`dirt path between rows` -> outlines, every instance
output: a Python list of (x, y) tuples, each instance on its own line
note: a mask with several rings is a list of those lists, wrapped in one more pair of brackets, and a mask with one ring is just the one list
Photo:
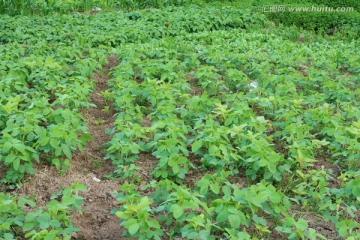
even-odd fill
[[(89, 141), (86, 147), (82, 153), (75, 157), (75, 160), (82, 162), (90, 170), (90, 174), (94, 174), (96, 178), (101, 179), (107, 174), (111, 172), (113, 168), (110, 161), (104, 160), (105, 155), (103, 152), (104, 145), (111, 140), (111, 136), (105, 133), (106, 129), (113, 128), (115, 119), (113, 109), (107, 105), (106, 100), (99, 95), (108, 88), (107, 83), (111, 69), (118, 65), (116, 55), (111, 55), (108, 59), (108, 64), (104, 66), (99, 74), (95, 72), (93, 77), (96, 81), (96, 87), (90, 97), (91, 101), (97, 107), (88, 109), (82, 112), (88, 124), (90, 134), (93, 136), (93, 140)], [(74, 225), (80, 228), (78, 235), (78, 239), (92, 239), (96, 240), (109, 239), (122, 239), (119, 219), (110, 213), (113, 208), (118, 207), (111, 193), (118, 190), (120, 183), (115, 180), (102, 180), (96, 183), (90, 175), (90, 183), (86, 184), (89, 190), (85, 197), (84, 212), (75, 216), (74, 221)], [(108, 107), (108, 111), (104, 110)]]
[(45, 166), (41, 166), (34, 175), (28, 177), (17, 194), (23, 194), (34, 197), (40, 205), (44, 205), (54, 193), (61, 191), (65, 187), (70, 186), (75, 182), (79, 182), (87, 186), (88, 191), (80, 194), (84, 197), (83, 212), (76, 213), (72, 218), (75, 227), (80, 228), (80, 231), (73, 236), (73, 239), (88, 240), (104, 240), (127, 239), (122, 236), (122, 231), (120, 227), (120, 220), (115, 216), (111, 214), (111, 210), (118, 207), (116, 200), (112, 197), (111, 193), (118, 190), (120, 182), (116, 180), (105, 180), (104, 176), (111, 172), (113, 168), (110, 161), (104, 159), (104, 146), (112, 137), (106, 134), (105, 130), (113, 127), (115, 119), (111, 106), (108, 111), (104, 111), (104, 108), (109, 107), (107, 102), (99, 94), (108, 88), (107, 83), (111, 69), (118, 64), (115, 54), (108, 57), (108, 63), (101, 69), (100, 73), (95, 72), (93, 77), (96, 81), (96, 86), (93, 92), (90, 96), (90, 102), (97, 106), (81, 110), (89, 128), (89, 133), (93, 136), (93, 140), (89, 141), (83, 152), (79, 153), (74, 153), (71, 165), (64, 175), (60, 176), (58, 171), (53, 167)]

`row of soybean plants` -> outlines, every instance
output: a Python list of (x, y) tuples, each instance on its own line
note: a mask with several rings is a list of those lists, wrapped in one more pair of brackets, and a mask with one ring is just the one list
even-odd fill
[[(347, 43), (339, 41), (302, 44), (277, 37), (282, 31), (273, 34), (256, 31), (227, 30), (197, 33), (166, 39), (150, 44), (132, 44), (117, 49), (120, 65), (114, 69), (114, 77), (110, 82), (111, 92), (109, 96), (118, 112), (113, 137), (109, 143), (108, 158), (118, 166), (117, 174), (131, 176), (130, 172), (143, 171), (136, 160), (143, 154), (150, 160), (156, 158), (156, 166), (150, 174), (152, 179), (147, 185), (123, 184), (117, 198), (122, 205), (116, 213), (129, 235), (142, 239), (161, 239), (163, 235), (193, 239), (249, 239), (275, 235), (290, 238), (326, 238), (310, 225), (307, 212), (334, 225), (339, 236), (354, 240), (357, 235), (359, 224), (356, 219), (359, 202), (359, 108), (356, 100), (359, 96), (357, 80), (359, 76), (357, 47), (355, 42)], [(194, 182), (189, 181), (194, 173), (199, 173)], [(242, 178), (247, 180), (245, 184), (240, 184)]]

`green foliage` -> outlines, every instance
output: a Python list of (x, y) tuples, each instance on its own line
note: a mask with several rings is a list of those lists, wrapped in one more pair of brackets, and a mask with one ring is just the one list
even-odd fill
[(353, 12), (336, 13), (322, 12), (298, 12), (272, 13), (268, 14), (269, 19), (277, 23), (281, 23), (285, 25), (295, 25), (301, 28), (309, 30), (314, 30), (321, 33), (323, 32), (327, 34), (334, 34), (334, 32), (343, 31), (346, 33), (343, 28), (350, 28), (354, 34), (358, 37), (359, 36), (360, 22), (360, 12)]
[(320, 236), (314, 229), (308, 228), (307, 222), (303, 219), (295, 220), (288, 212), (291, 207), (290, 199), (284, 196), (282, 192), (276, 190), (274, 186), (268, 184), (264, 181), (252, 186), (239, 189), (238, 185), (230, 183), (227, 179), (231, 172), (221, 172), (220, 175), (206, 175), (197, 183), (197, 187), (193, 190), (189, 189), (184, 186), (179, 186), (167, 180), (163, 180), (159, 182), (153, 182), (144, 187), (148, 192), (151, 187), (153, 194), (149, 197), (141, 197), (137, 191), (138, 187), (134, 185), (123, 185), (117, 197), (122, 206), (115, 214), (122, 220), (122, 225), (128, 229), (129, 234), (140, 239), (160, 239), (163, 233), (161, 226), (165, 229), (169, 237), (180, 237), (188, 239), (216, 239), (220, 236), (232, 239), (236, 239), (240, 236), (245, 239), (250, 239), (250, 234), (243, 229), (251, 225), (255, 227), (259, 237), (270, 232), (269, 217), (278, 230), (283, 233), (291, 239), (298, 237), (309, 237), (313, 239)]
[(202, 2), (203, 1), (195, 0), (124, 0), (120, 1), (118, 0), (116, 5), (120, 7), (121, 9), (132, 10), (143, 9), (151, 7), (158, 8), (162, 8), (172, 6), (183, 6), (192, 3)]
[[(129, 195), (129, 199), (123, 199), (121, 194), (117, 197), (121, 203), (124, 202), (128, 203), (123, 206), (123, 210), (115, 213), (119, 218), (124, 219), (122, 225), (127, 229), (130, 236), (138, 237), (136, 238), (141, 239), (160, 239), (163, 234), (162, 230), (160, 229), (160, 225), (158, 221), (150, 215), (150, 205), (154, 202), (146, 197), (140, 199), (134, 191), (134, 185), (124, 185), (120, 188)], [(129, 200), (129, 202), (125, 201)]]
[[(358, 123), (359, 115), (357, 99), (359, 94), (357, 87), (358, 68), (357, 41), (347, 42), (334, 39), (327, 41), (306, 31), (309, 42), (298, 43), (298, 29), (269, 28), (265, 33), (255, 30), (238, 30), (198, 31), (146, 43), (133, 44), (117, 47), (116, 53), (121, 64), (114, 69), (113, 78), (109, 81), (111, 98), (118, 113), (112, 139), (109, 144), (107, 157), (123, 168), (136, 162), (140, 154), (152, 154), (158, 161), (152, 173), (153, 182), (143, 188), (136, 186), (123, 185), (117, 198), (122, 206), (117, 211), (117, 215), (128, 230), (127, 234), (140, 238), (146, 233), (149, 239), (158, 239), (162, 234), (189, 239), (216, 239), (220, 237), (231, 239), (271, 238), (275, 233), (289, 239), (327, 239), (309, 223), (306, 213), (315, 215), (335, 228), (339, 236), (352, 238), (358, 234), (356, 215), (359, 204), (357, 196), (356, 177), (359, 161)], [(347, 174), (334, 177), (331, 173), (317, 168), (326, 163)], [(186, 180), (198, 171), (202, 178), (193, 184)], [(243, 186), (236, 183), (240, 176), (248, 183)], [(156, 228), (149, 227), (148, 221), (157, 221)], [(292, 215), (294, 210), (304, 213), (299, 216)], [(332, 181), (341, 181), (335, 186), (329, 186)], [(129, 209), (135, 210), (130, 215)]]
[[(217, 6), (223, 6), (232, 5), (244, 9), (252, 9), (253, 12), (258, 13), (265, 6), (271, 6), (284, 5), (288, 8), (299, 7), (331, 7), (335, 9), (339, 7), (352, 7), (354, 11), (348, 12), (302, 12), (290, 11), (271, 13), (266, 13), (268, 19), (278, 24), (283, 24), (287, 26), (294, 25), (309, 30), (314, 30), (321, 33), (332, 34), (339, 32), (347, 36), (358, 38), (360, 33), (359, 10), (360, 5), (357, 0), (336, 1), (328, 0), (299, 0), (295, 1), (289, 0), (267, 0), (257, 1), (253, 0), (239, 1), (187, 0), (63, 0), (59, 1), (51, 0), (44, 1), (40, 0), (4, 0), (0, 2), (0, 13), (5, 13), (11, 15), (20, 15), (36, 14), (47, 15), (54, 12), (61, 13), (65, 13), (84, 12), (92, 10), (97, 13), (94, 9), (110, 10), (135, 11), (133, 10), (152, 8), (165, 8), (173, 6), (187, 6), (193, 4), (204, 6), (211, 4)], [(133, 17), (137, 19), (140, 17), (137, 12)]]
[(22, 197), (14, 197), (8, 194), (0, 193), (0, 239), (16, 239), (20, 238), (33, 239), (70, 239), (71, 235), (79, 230), (74, 227), (70, 219), (71, 213), (75, 210), (81, 210), (80, 204), (82, 203), (83, 199), (78, 195), (79, 191), (84, 191), (86, 186), (76, 183), (71, 187), (65, 188), (61, 194), (61, 199), (59, 195), (54, 195), (51, 201), (47, 203), (45, 207), (39, 207), (35, 202), (30, 199)]
[[(261, 11), (262, 7), (267, 6), (272, 6), (285, 5), (285, 12), (277, 12), (273, 13), (269, 12), (265, 13), (268, 19), (278, 24), (283, 24), (286, 26), (294, 25), (303, 29), (314, 30), (317, 32), (333, 35), (334, 33), (341, 32), (347, 36), (359, 38), (360, 22), (359, 2), (355, 0), (338, 1), (328, 0), (299, 0), (295, 1), (287, 0), (280, 1), (274, 0), (264, 0), (262, 1), (252, 1), (252, 3), (247, 6), (253, 5), (254, 11)], [(328, 7), (333, 9), (333, 11), (304, 11), (300, 9), (308, 8), (312, 9), (314, 7), (320, 9), (323, 7)], [(336, 11), (337, 8), (352, 8), (351, 11), (340, 12), (342, 11)]]
[(315, 4), (321, 5), (337, 7), (353, 7), (357, 10), (359, 10), (360, 5), (358, 1), (354, 0), (312, 0), (309, 2), (317, 3)]
[[(72, 152), (83, 147), (90, 138), (83, 120), (77, 109), (90, 106), (86, 97), (91, 91), (92, 85), (87, 78), (99, 65), (93, 61), (84, 61), (78, 56), (71, 62), (75, 65), (68, 65), (70, 48), (59, 49), (54, 56), (41, 56), (45, 52), (49, 53), (51, 51), (45, 43), (39, 43), (36, 49), (29, 48), (25, 51), (25, 47), (18, 44), (10, 44), (6, 46), (0, 46), (2, 53), (1, 57), (2, 61), (1, 66), (3, 78), (0, 83), (0, 90), (1, 94), (0, 101), (0, 164), (6, 173), (1, 182), (11, 184), (19, 182), (27, 173), (34, 174), (33, 163), (40, 163), (40, 155), (45, 156), (47, 160), (59, 168), (67, 167), (69, 161), (72, 157)], [(81, 68), (81, 72), (70, 72), (71, 67)], [(28, 56), (23, 58), (24, 53)], [(41, 47), (45, 47), (44, 51)]]
[[(23, 177), (34, 172), (34, 164), (50, 162), (63, 172), (68, 167), (75, 151), (82, 148), (90, 138), (79, 110), (91, 106), (87, 97), (93, 90), (92, 74), (106, 63), (106, 57), (111, 53), (116, 55), (120, 64), (112, 69), (108, 89), (100, 94), (113, 105), (116, 119), (106, 151), (106, 157), (117, 167), (113, 177), (124, 177), (126, 184), (121, 186), (117, 198), (121, 205), (115, 212), (124, 228), (126, 236), (141, 239), (183, 238), (188, 239), (267, 239), (275, 236), (288, 239), (325, 239), (308, 219), (310, 215), (336, 229), (338, 237), (353, 239), (359, 235), (358, 211), (359, 207), (359, 93), (359, 40), (317, 35), (294, 27), (273, 27), (263, 15), (234, 7), (198, 7), (192, 6), (90, 15), (80, 14), (40, 17), (0, 16), (1, 43), (0, 48), (0, 164), (5, 173), (3, 180), (10, 187), (19, 186)], [(30, 232), (39, 238), (51, 231), (59, 231), (58, 238), (71, 236), (60, 233), (67, 224), (52, 229), (42, 220), (35, 222), (37, 212), (30, 220), (34, 229), (23, 229), (26, 214), (13, 197), (3, 193), (2, 197), (16, 203), (14, 209), (24, 220), (19, 224), (11, 222), (11, 216), (4, 221), (8, 238)], [(136, 176), (144, 171), (138, 161), (140, 156), (150, 158), (155, 167), (145, 174), (146, 180)], [(48, 220), (52, 217), (44, 210), (38, 214)], [(54, 207), (63, 205), (58, 199)]]
[(164, 8), (172, 6), (186, 6), (190, 4), (194, 4), (203, 5), (213, 1), (211, 0), (136, 0), (44, 0), (2, 0), (0, 3), (0, 13), (3, 13), (11, 15), (46, 15), (54, 13), (58, 13), (63, 14), (67, 13), (82, 12), (93, 11), (93, 13), (98, 13), (97, 7), (101, 9), (101, 11), (112, 10), (123, 10), (128, 11), (149, 8)]
[(32, 14), (41, 15), (45, 15), (56, 12), (60, 13), (83, 12), (92, 10), (96, 7), (100, 7), (106, 9), (114, 8), (118, 3), (123, 1), (111, 0), (50, 0), (2, 0), (0, 3), (0, 13), (5, 13), (11, 15), (27, 15)]

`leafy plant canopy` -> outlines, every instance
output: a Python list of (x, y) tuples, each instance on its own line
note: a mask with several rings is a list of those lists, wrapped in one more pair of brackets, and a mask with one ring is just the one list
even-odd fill
[[(341, 36), (322, 36), (309, 31), (301, 31), (306, 41), (299, 41), (300, 31), (297, 27), (275, 27), (262, 14), (229, 6), (199, 7), (193, 5), (160, 9), (147, 9), (130, 12), (112, 12), (101, 14), (76, 14), (57, 16), (0, 16), (0, 173), (4, 191), (20, 187), (25, 176), (34, 174), (37, 165), (50, 164), (64, 173), (74, 160), (74, 153), (82, 149), (92, 137), (85, 121), (79, 110), (92, 106), (88, 95), (94, 91), (93, 73), (105, 65), (110, 54), (116, 54), (119, 65), (113, 68), (107, 90), (101, 94), (114, 106), (116, 119), (114, 128), (109, 131), (111, 138), (106, 147), (106, 157), (117, 169), (110, 177), (125, 180), (115, 197), (121, 206), (112, 212), (118, 217), (125, 236), (140, 239), (265, 239), (273, 237), (280, 239), (329, 239), (316, 228), (316, 222), (324, 222), (333, 228), (337, 237), (344, 239), (358, 239), (360, 232), (359, 214), (360, 202), (360, 45), (357, 39), (345, 39)], [(80, 183), (64, 190), (61, 197), (55, 196), (43, 207), (39, 207), (32, 199), (0, 192), (0, 239), (69, 239), (76, 230), (70, 220), (72, 210), (79, 210), (82, 199), (77, 193), (86, 189)], [(140, 155), (155, 163), (152, 169), (142, 176), (143, 166), (139, 161)]]

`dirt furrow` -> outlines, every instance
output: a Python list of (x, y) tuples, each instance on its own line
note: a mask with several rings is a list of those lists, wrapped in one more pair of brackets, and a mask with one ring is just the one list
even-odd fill
[(89, 190), (85, 197), (84, 212), (76, 215), (74, 219), (74, 225), (80, 228), (77, 239), (92, 239), (96, 240), (109, 239), (122, 239), (122, 236), (118, 218), (110, 214), (111, 210), (118, 205), (111, 195), (111, 193), (117, 190), (120, 183), (115, 180), (103, 180), (104, 176), (112, 171), (113, 167), (110, 161), (104, 160), (104, 145), (110, 141), (111, 136), (105, 133), (106, 129), (113, 128), (115, 119), (112, 106), (100, 94), (108, 88), (107, 83), (111, 69), (117, 65), (116, 55), (111, 55), (108, 59), (108, 64), (103, 67), (101, 73), (94, 72), (94, 78), (96, 81), (96, 87), (90, 97), (91, 101), (96, 107), (87, 109), (81, 113), (87, 121), (89, 131), (93, 138), (87, 145), (85, 149), (82, 153), (75, 157), (75, 160), (84, 163), (83, 167), (87, 168), (95, 177), (88, 179), (91, 183), (86, 184)]
[(80, 232), (76, 233), (73, 239), (90, 240), (106, 240), (125, 239), (121, 233), (120, 222), (118, 218), (111, 214), (111, 210), (118, 206), (116, 201), (111, 195), (112, 192), (117, 191), (121, 183), (116, 180), (112, 180), (104, 179), (104, 176), (112, 171), (113, 167), (110, 161), (104, 160), (105, 155), (104, 151), (105, 145), (112, 137), (106, 134), (105, 130), (113, 127), (115, 119), (111, 104), (101, 97), (101, 93), (107, 89), (107, 82), (111, 69), (118, 64), (115, 54), (108, 57), (108, 64), (103, 67), (100, 73), (95, 72), (93, 77), (96, 81), (96, 86), (90, 97), (90, 102), (97, 106), (81, 110), (89, 128), (89, 133), (94, 137), (88, 143), (83, 152), (74, 153), (71, 165), (64, 175), (60, 176), (58, 171), (54, 167), (44, 166), (39, 167), (34, 175), (28, 177), (23, 186), (18, 194), (23, 194), (34, 197), (41, 205), (50, 199), (51, 195), (76, 182), (80, 182), (86, 186), (88, 190), (80, 195), (84, 196), (83, 212), (77, 213), (73, 217), (74, 226), (80, 228)]

